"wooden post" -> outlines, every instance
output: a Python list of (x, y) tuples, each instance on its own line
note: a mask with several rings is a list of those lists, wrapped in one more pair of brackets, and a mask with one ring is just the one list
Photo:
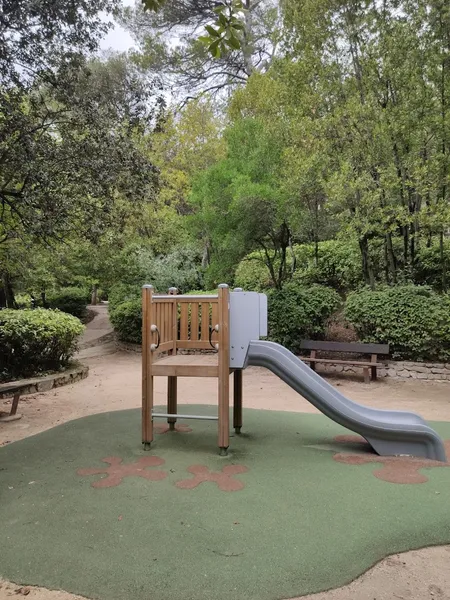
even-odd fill
[[(377, 368), (378, 367), (375, 366), (371, 367), (371, 378), (372, 380), (376, 380), (377, 378)], [(377, 356), (376, 354), (372, 354), (371, 357), (371, 362), (373, 363), (377, 363)]]
[[(177, 376), (169, 376), (167, 379), (167, 410), (169, 414), (177, 414)], [(175, 417), (169, 417), (167, 420), (169, 427), (171, 431), (175, 430), (175, 424), (177, 420)]]
[[(177, 414), (177, 377), (169, 376), (167, 379), (167, 410), (169, 414)], [(170, 355), (177, 355), (178, 321), (178, 306), (176, 300), (174, 300), (171, 307), (172, 311), (171, 318), (172, 329), (171, 332), (173, 345), (171, 350), (167, 353)], [(168, 418), (167, 422), (171, 431), (175, 430), (176, 418)], [(169, 289), (169, 295), (176, 296), (178, 292), (177, 288), (173, 287)]]
[(153, 400), (152, 352), (150, 347), (151, 343), (151, 329), (153, 310), (152, 300), (153, 292), (153, 288), (150, 284), (142, 287), (142, 441), (144, 445), (144, 450), (149, 450), (153, 437), (153, 421), (152, 416)]
[[(310, 368), (314, 371), (316, 371), (316, 365), (315, 361), (313, 361), (309, 363)], [(310, 354), (310, 358), (315, 359), (316, 357), (316, 350), (312, 350)]]
[(242, 425), (242, 403), (243, 381), (243, 373), (242, 369), (237, 369), (239, 370), (234, 371), (233, 378), (233, 398), (234, 402), (233, 413), (233, 424), (236, 434), (240, 434)]
[(218, 291), (218, 314), (219, 323), (218, 342), (219, 346), (218, 355), (218, 365), (219, 369), (218, 386), (218, 440), (219, 450), (221, 455), (226, 455), (229, 444), (229, 364), (230, 360), (229, 356), (230, 352), (229, 343), (229, 287), (225, 284), (220, 284)]
[(369, 368), (367, 367), (363, 367), (364, 383), (368, 384), (370, 381), (369, 372)]

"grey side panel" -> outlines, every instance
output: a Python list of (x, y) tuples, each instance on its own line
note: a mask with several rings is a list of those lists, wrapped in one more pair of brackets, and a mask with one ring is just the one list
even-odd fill
[(261, 366), (270, 370), (327, 416), (343, 426), (363, 436), (379, 455), (412, 455), (446, 462), (444, 445), (438, 434), (417, 414), (401, 411), (379, 410), (360, 405), (346, 398), (293, 354), (281, 345), (265, 341), (252, 341), (249, 346), (245, 366)]

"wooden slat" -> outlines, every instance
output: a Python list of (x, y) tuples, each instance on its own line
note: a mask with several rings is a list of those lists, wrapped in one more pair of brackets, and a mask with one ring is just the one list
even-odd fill
[(165, 303), (164, 308), (164, 332), (165, 330), (164, 341), (166, 342), (170, 340), (170, 332), (171, 334), (170, 327), (170, 313), (171, 307), (170, 303)]
[(162, 304), (158, 306), (158, 307), (160, 311), (159, 316), (159, 320), (158, 325), (160, 333), (160, 343), (162, 343), (165, 339), (165, 303)]
[(172, 354), (176, 356), (177, 350), (178, 327), (178, 304), (175, 302), (173, 302), (172, 309), (172, 340), (173, 344), (172, 349)]
[[(156, 324), (159, 328), (160, 321), (160, 317), (161, 305), (159, 304), (155, 305), (154, 303), (153, 308), (153, 319), (151, 324)], [(154, 339), (151, 340), (156, 342), (156, 337), (154, 337)], [(153, 338), (153, 334), (152, 333), (152, 338)]]
[(180, 340), (187, 340), (188, 338), (188, 304), (184, 302), (181, 306), (180, 327)]
[(376, 344), (354, 343), (347, 343), (323, 341), (311, 340), (302, 340), (299, 346), (303, 349), (312, 350), (329, 351), (368, 354), (389, 354), (389, 344)]
[(173, 348), (173, 345), (172, 340), (160, 343), (159, 347), (153, 352), (154, 356), (155, 356), (163, 352), (167, 352)]
[[(219, 322), (219, 308), (218, 304), (213, 303), (212, 306), (211, 326), (214, 328)], [(217, 339), (217, 335), (216, 333), (214, 339)]]
[[(194, 296), (184, 295), (186, 296), (175, 296), (176, 301), (180, 304), (185, 303), (189, 304), (193, 302), (199, 301), (204, 298), (209, 303), (218, 303), (217, 297), (199, 296), (192, 295)], [(169, 299), (166, 297), (158, 299), (156, 296), (153, 301), (165, 302)]]
[(209, 339), (209, 303), (202, 302), (201, 305), (201, 340), (206, 341), (210, 340)]
[(191, 304), (190, 336), (189, 336), (191, 341), (198, 341), (199, 317), (199, 307), (200, 305), (197, 301)]
[(214, 365), (201, 365), (203, 366), (189, 365), (166, 364), (160, 365), (156, 362), (153, 366), (153, 376), (160, 376), (183, 377), (218, 377), (219, 367)]
[(383, 367), (383, 363), (376, 363), (360, 361), (329, 359), (316, 358), (306, 357), (299, 357), (303, 362), (320, 363), (340, 364), (347, 365), (371, 366), (374, 367)]
[(214, 349), (210, 346), (209, 341), (197, 340), (179, 340), (177, 343), (177, 348), (182, 349), (208, 349), (212, 351)]

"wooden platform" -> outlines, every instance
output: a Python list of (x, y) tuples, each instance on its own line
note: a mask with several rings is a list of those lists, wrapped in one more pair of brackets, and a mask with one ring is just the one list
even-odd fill
[(163, 357), (155, 361), (152, 366), (152, 374), (155, 376), (194, 377), (218, 377), (219, 370), (217, 354), (206, 354), (188, 355), (178, 354), (176, 355)]

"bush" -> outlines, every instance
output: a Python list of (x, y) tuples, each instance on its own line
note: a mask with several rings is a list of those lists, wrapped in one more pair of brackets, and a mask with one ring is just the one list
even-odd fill
[(270, 274), (268, 268), (264, 262), (261, 253), (257, 252), (253, 252), (243, 259), (239, 264), (236, 270), (234, 281), (236, 287), (240, 287), (245, 290), (262, 292), (268, 289), (273, 285), (271, 281)]
[(16, 294), (15, 297), (15, 301), (18, 309), (32, 308), (32, 299), (31, 295), (27, 294)]
[(409, 285), (382, 289), (375, 291), (366, 290), (349, 295), (345, 307), (345, 317), (355, 328), (361, 340), (365, 342), (388, 343), (393, 357), (414, 360), (432, 359), (445, 360), (450, 357), (450, 302), (448, 296), (440, 296), (427, 287)]
[(83, 318), (86, 314), (87, 305), (90, 301), (90, 293), (85, 290), (86, 289), (75, 287), (67, 287), (47, 293), (46, 300), (49, 308), (56, 309), (66, 313), (70, 314), (79, 318)]
[(114, 309), (109, 312), (112, 325), (117, 333), (120, 340), (133, 343), (140, 344), (142, 341), (142, 315), (141, 298), (137, 299), (127, 300), (115, 306)]
[(363, 281), (360, 251), (356, 243), (338, 240), (329, 240), (318, 243), (318, 265), (315, 261), (315, 250), (313, 244), (298, 246), (294, 248), (297, 259), (297, 268), (293, 278), (304, 285), (317, 284), (344, 291), (356, 289)]
[(132, 300), (141, 300), (142, 290), (141, 286), (137, 285), (132, 285), (120, 283), (111, 287), (108, 294), (108, 311), (110, 316), (118, 306), (124, 302)]
[(76, 349), (77, 338), (83, 331), (84, 327), (77, 318), (61, 312), (39, 308), (33, 310), (29, 309), (21, 310), (4, 309), (0, 311), (0, 376), (3, 380), (12, 378), (29, 377), (48, 370), (56, 370), (66, 365)]
[[(316, 265), (314, 244), (303, 244), (294, 246), (294, 252), (296, 259), (296, 269), (292, 277), (301, 287), (316, 284), (343, 290), (355, 289), (363, 282), (360, 252), (356, 243), (337, 240), (330, 240), (318, 243), (318, 264)], [(238, 265), (235, 275), (235, 285), (248, 290), (264, 291), (273, 287), (273, 283), (262, 252), (256, 251), (246, 256)], [(292, 256), (288, 250), (286, 262), (287, 266), (287, 279), (291, 278)], [(274, 268), (278, 269), (279, 264), (276, 260)]]
[(324, 336), (327, 319), (338, 309), (341, 302), (340, 296), (333, 289), (322, 286), (301, 287), (295, 281), (284, 285), (281, 291), (271, 291), (269, 295), (269, 336), (272, 340), (282, 344), (295, 353), (299, 353), (301, 339), (320, 339)]
[[(442, 291), (443, 285), (441, 249), (439, 243), (434, 243), (429, 247), (422, 247), (419, 252), (418, 257), (413, 270), (413, 277), (416, 284), (421, 285), (427, 285), (431, 286), (438, 291)], [(446, 239), (443, 245), (443, 258), (448, 272), (450, 263), (450, 241)], [(449, 278), (449, 273), (447, 272), (447, 281)]]

